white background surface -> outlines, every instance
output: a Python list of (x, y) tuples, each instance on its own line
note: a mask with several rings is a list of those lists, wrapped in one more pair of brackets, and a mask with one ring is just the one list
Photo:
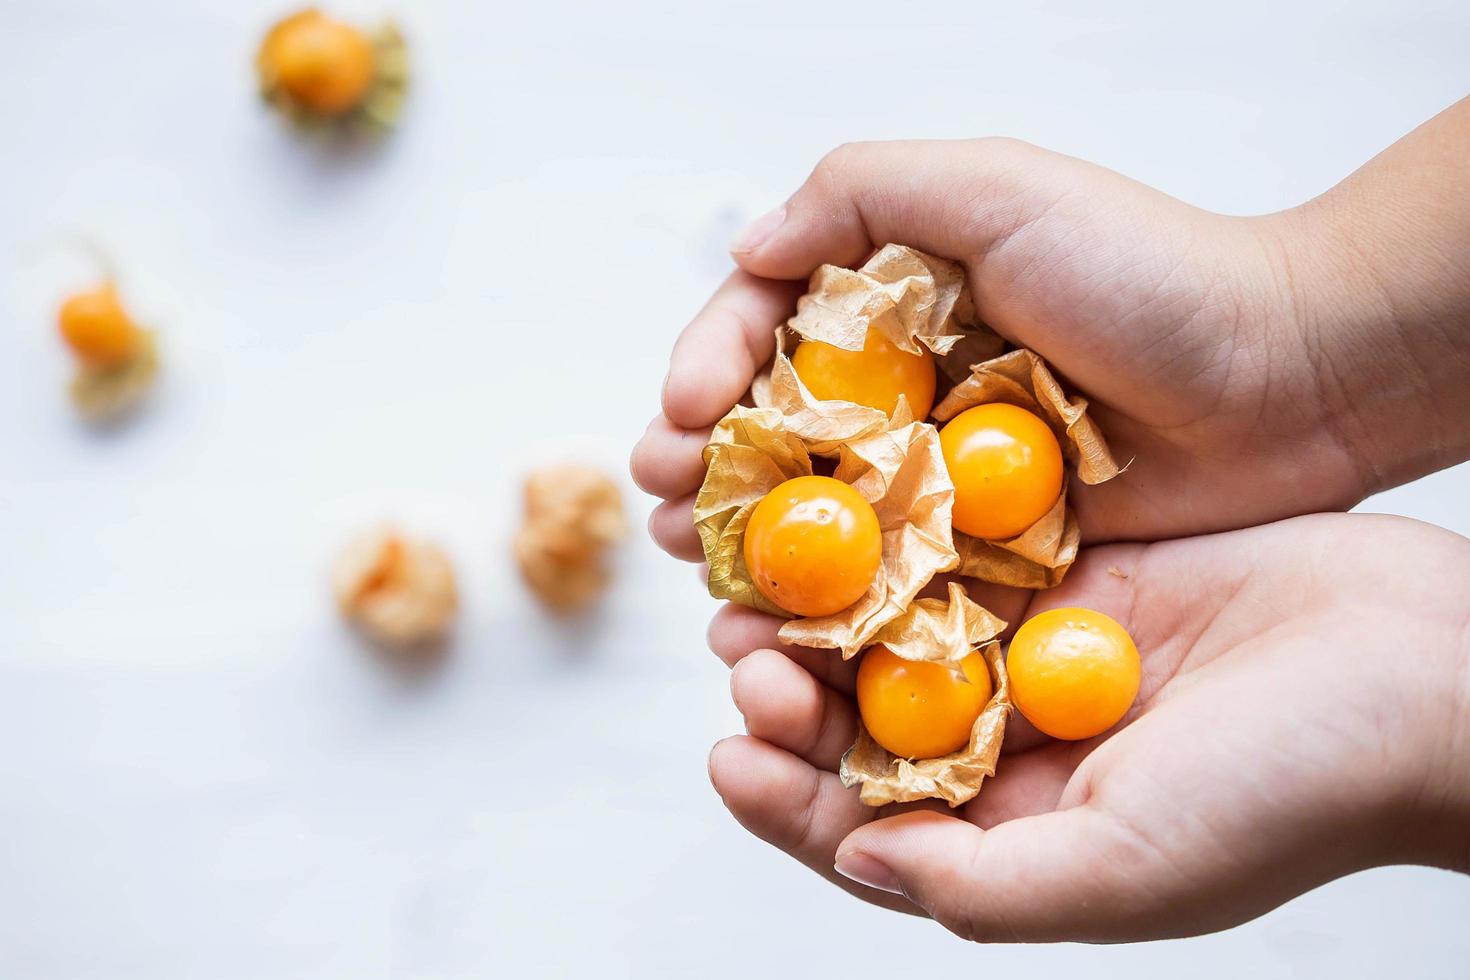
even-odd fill
[[(692, 575), (638, 537), (603, 614), (575, 627), (549, 623), (520, 589), (508, 561), (519, 473), (530, 460), (577, 454), (620, 468), (653, 411), (669, 342), (727, 267), (722, 244), (741, 221), (781, 200), (826, 148), (853, 138), (1010, 134), (1104, 163), (1206, 207), (1239, 212), (1279, 209), (1319, 192), (1399, 135), (1470, 90), (1470, 13), (1463, 3), (1052, 4), (1045, 15), (1022, 3), (837, 3), (401, 4), (418, 71), (403, 128), (378, 153), (337, 155), (297, 140), (255, 102), (249, 58), (275, 2), (0, 0), (0, 977), (15, 978), (325, 977), (891, 975), (900, 965), (895, 945), (922, 946), (926, 975), (1456, 977), (1470, 964), (1470, 880), (1423, 869), (1387, 869), (1334, 883), (1246, 927), (1200, 940), (1115, 948), (968, 947), (932, 925), (864, 907), (748, 836), (725, 814), (703, 773), (708, 745), (738, 728), (721, 665), (703, 649), (703, 624), (713, 607)], [(460, 566), (467, 609), (448, 668), (425, 684), (405, 685), (378, 671), (334, 618), (323, 569), (349, 529), (391, 515), (443, 539)], [(72, 231), (95, 238), (117, 257), (134, 311), (163, 332), (168, 374), (150, 410), (122, 431), (93, 434), (72, 420), (62, 392), (68, 364), (51, 331), (55, 303), (88, 272), (54, 237)], [(1369, 503), (1470, 533), (1470, 472), (1461, 467)]]

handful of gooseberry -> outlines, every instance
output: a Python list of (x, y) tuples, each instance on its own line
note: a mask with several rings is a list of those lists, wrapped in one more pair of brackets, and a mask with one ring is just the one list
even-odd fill
[(783, 642), (839, 649), (844, 658), (864, 656), (858, 670), (859, 739), (844, 759), (841, 776), (872, 804), (937, 796), (955, 805), (974, 796), (994, 768), (1012, 699), (1039, 729), (1062, 738), (1089, 738), (1119, 721), (1137, 693), (1137, 652), (1116, 622), (1080, 609), (1062, 623), (1039, 617), (1016, 634), (1018, 674), (1012, 684), (995, 638), (1004, 627), (952, 584), (947, 602), (916, 597), (942, 571), (1030, 589), (1058, 585), (1076, 556), (1080, 534), (1066, 499), (1069, 474), (1084, 483), (1099, 483), (1120, 473), (1083, 400), (1068, 394), (1040, 356), (1023, 349), (1006, 350), (1004, 341), (976, 320), (962, 271), (954, 263), (890, 244), (857, 270), (822, 267), (788, 323), (777, 329), (777, 357), (752, 387), (755, 408), (737, 406), (717, 427), (704, 456), (709, 471), (694, 508), (714, 595), (784, 614)]

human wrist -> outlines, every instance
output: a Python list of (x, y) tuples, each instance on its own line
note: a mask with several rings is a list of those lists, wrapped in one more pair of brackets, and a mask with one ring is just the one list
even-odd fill
[(1354, 501), (1470, 458), (1470, 355), (1470, 277), (1439, 267), (1440, 242), (1448, 230), (1416, 227), (1408, 206), (1394, 204), (1360, 187), (1343, 186), (1304, 206), (1259, 220), (1278, 262), (1276, 290), (1281, 328), (1294, 339), (1305, 374), (1301, 385), (1320, 405), (1319, 432), (1322, 442), (1346, 458), (1356, 474)]
[[(1391, 737), (1394, 760), (1375, 783), (1385, 791), (1376, 796), (1372, 864), (1416, 863), (1470, 874), (1470, 625), (1445, 623), (1443, 628), (1415, 637), (1410, 644), (1420, 655), (1387, 666), (1380, 717), (1400, 716), (1407, 722), (1399, 737)], [(1418, 619), (1434, 619), (1432, 612)]]
[(1424, 797), (1431, 853), (1428, 863), (1470, 875), (1470, 625), (1460, 632), (1460, 642), (1446, 685), (1449, 712), (1446, 735), (1432, 765), (1430, 788)]
[(1328, 431), (1346, 451), (1356, 456), (1368, 494), (1470, 458), (1470, 287), (1470, 198), (1452, 192), (1470, 181), (1470, 99), (1465, 99), (1428, 121), (1321, 196), (1295, 209), (1255, 220), (1274, 247), (1281, 290), (1328, 414)]

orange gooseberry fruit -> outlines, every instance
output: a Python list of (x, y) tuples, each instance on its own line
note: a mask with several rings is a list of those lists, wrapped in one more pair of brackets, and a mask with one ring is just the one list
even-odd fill
[(882, 531), (873, 507), (853, 487), (829, 476), (804, 476), (785, 481), (767, 494), (753, 509), (742, 544), (745, 563), (760, 593), (781, 608), (799, 616), (823, 616), (839, 612), (862, 597), (874, 580), (881, 563)]
[(353, 109), (360, 101), (372, 82), (375, 70), (374, 48), (366, 35), (356, 28), (311, 9), (290, 16), (275, 25), (266, 36), (257, 58), (258, 69), (268, 85), (278, 85), (291, 100), (308, 110), (324, 115), (338, 115)]
[(141, 331), (124, 310), (113, 284), (108, 282), (96, 288), (71, 295), (61, 306), (58, 317), (60, 335), (76, 355), (84, 361), (102, 367), (111, 367), (126, 361), (136, 351)]
[(952, 515), (954, 528), (981, 539), (1004, 539), (1020, 534), (1054, 507), (1063, 486), (1063, 457), (1057, 438), (1043, 420), (1027, 410), (1005, 403), (992, 403), (969, 408), (950, 420), (940, 431), (941, 450), (955, 490)]
[(1140, 657), (1133, 641), (1122, 625), (1102, 613), (1082, 608), (1057, 608), (1040, 614), (1025, 622), (1013, 636), (1006, 659), (1013, 703), (1034, 727), (1053, 738), (1072, 740), (1089, 738), (1110, 729), (1125, 715), (1138, 693), (1141, 675)]
[(897, 757), (913, 759), (935, 758), (958, 750), (968, 744), (971, 729), (993, 692), (988, 666), (978, 651), (973, 651), (960, 662), (963, 680), (948, 665), (903, 659), (883, 645), (867, 649), (859, 666), (856, 681), (857, 702), (864, 726), (875, 741)]
[(927, 349), (915, 354), (897, 347), (876, 329), (868, 328), (862, 351), (846, 350), (820, 341), (806, 340), (800, 343), (792, 354), (792, 364), (798, 376), (815, 397), (822, 400), (843, 400), (878, 409), (892, 415), (900, 394), (905, 396), (915, 419), (926, 419), (933, 405), (936, 385), (936, 371), (933, 356)]

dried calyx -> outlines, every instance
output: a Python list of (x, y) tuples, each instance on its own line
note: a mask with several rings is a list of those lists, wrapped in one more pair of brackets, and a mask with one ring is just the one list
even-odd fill
[(603, 593), (609, 582), (608, 550), (628, 534), (619, 485), (601, 471), (583, 466), (570, 465), (543, 468), (528, 475), (525, 486), (525, 521), (515, 540), (514, 551), (523, 578), (541, 600), (556, 611), (571, 612), (587, 607)]
[[(934, 574), (952, 567), (958, 559), (950, 543), (949, 511), (952, 495), (933, 426), (909, 422), (890, 429), (882, 413), (856, 414), (827, 428), (813, 441), (792, 430), (778, 409), (738, 407), (716, 426), (705, 452), (707, 475), (695, 502), (694, 515), (709, 566), (708, 585), (712, 595), (789, 618), (789, 614), (766, 599), (754, 583), (743, 554), (744, 534), (752, 513), (765, 495), (790, 478), (812, 475), (814, 448), (828, 448), (836, 457), (832, 477), (853, 487), (875, 510), (882, 536), (880, 569), (866, 593), (853, 605), (828, 617), (791, 619), (781, 629), (782, 642), (839, 649), (845, 658), (856, 656), (883, 625), (900, 614)], [(844, 425), (856, 436), (839, 439)]]
[(432, 647), (445, 638), (453, 624), (458, 605), (454, 570), (444, 552), (434, 543), (408, 536), (392, 528), (381, 528), (359, 535), (340, 555), (332, 570), (332, 588), (342, 614), (373, 640), (392, 650), (408, 650)]
[[(898, 351), (933, 353), (940, 397), (968, 374), (971, 365), (1002, 353), (1006, 343), (977, 319), (962, 267), (956, 263), (903, 246), (890, 244), (881, 249), (856, 271), (827, 264), (812, 275), (808, 292), (799, 300), (796, 315), (776, 330), (777, 353), (771, 365), (756, 378), (752, 390), (757, 406), (778, 408), (793, 419), (793, 429), (815, 440), (831, 425), (870, 413), (881, 415), (886, 413), (850, 402), (818, 399), (798, 377), (790, 358), (800, 341), (814, 341), (847, 351), (863, 351), (871, 330)], [(906, 404), (911, 420), (916, 406)]]
[[(956, 385), (934, 410), (934, 417), (943, 423), (972, 407), (998, 403), (1014, 405), (1036, 415), (1052, 429), (1069, 467), (1084, 484), (1097, 484), (1112, 479), (1124, 470), (1116, 463), (1100, 430), (1087, 413), (1087, 400), (1067, 393), (1042, 358), (1029, 350), (1018, 349), (972, 366), (969, 376)], [(1050, 588), (1058, 585), (1077, 556), (1080, 536), (1077, 520), (1067, 503), (1065, 484), (1053, 507), (1028, 528), (1005, 540), (982, 540), (955, 530), (953, 539), (960, 558), (957, 573), (991, 582), (1025, 588)]]
[(875, 641), (904, 659), (942, 663), (957, 671), (959, 662), (978, 648), (990, 673), (993, 694), (971, 726), (968, 742), (957, 751), (933, 759), (906, 759), (897, 757), (877, 743), (860, 721), (857, 740), (842, 758), (839, 774), (845, 786), (860, 786), (860, 799), (870, 806), (940, 797), (955, 807), (978, 795), (984, 779), (995, 773), (1011, 704), (1009, 685), (997, 638), (1007, 625), (968, 598), (959, 583), (949, 583), (947, 600), (919, 599), (875, 636)]

